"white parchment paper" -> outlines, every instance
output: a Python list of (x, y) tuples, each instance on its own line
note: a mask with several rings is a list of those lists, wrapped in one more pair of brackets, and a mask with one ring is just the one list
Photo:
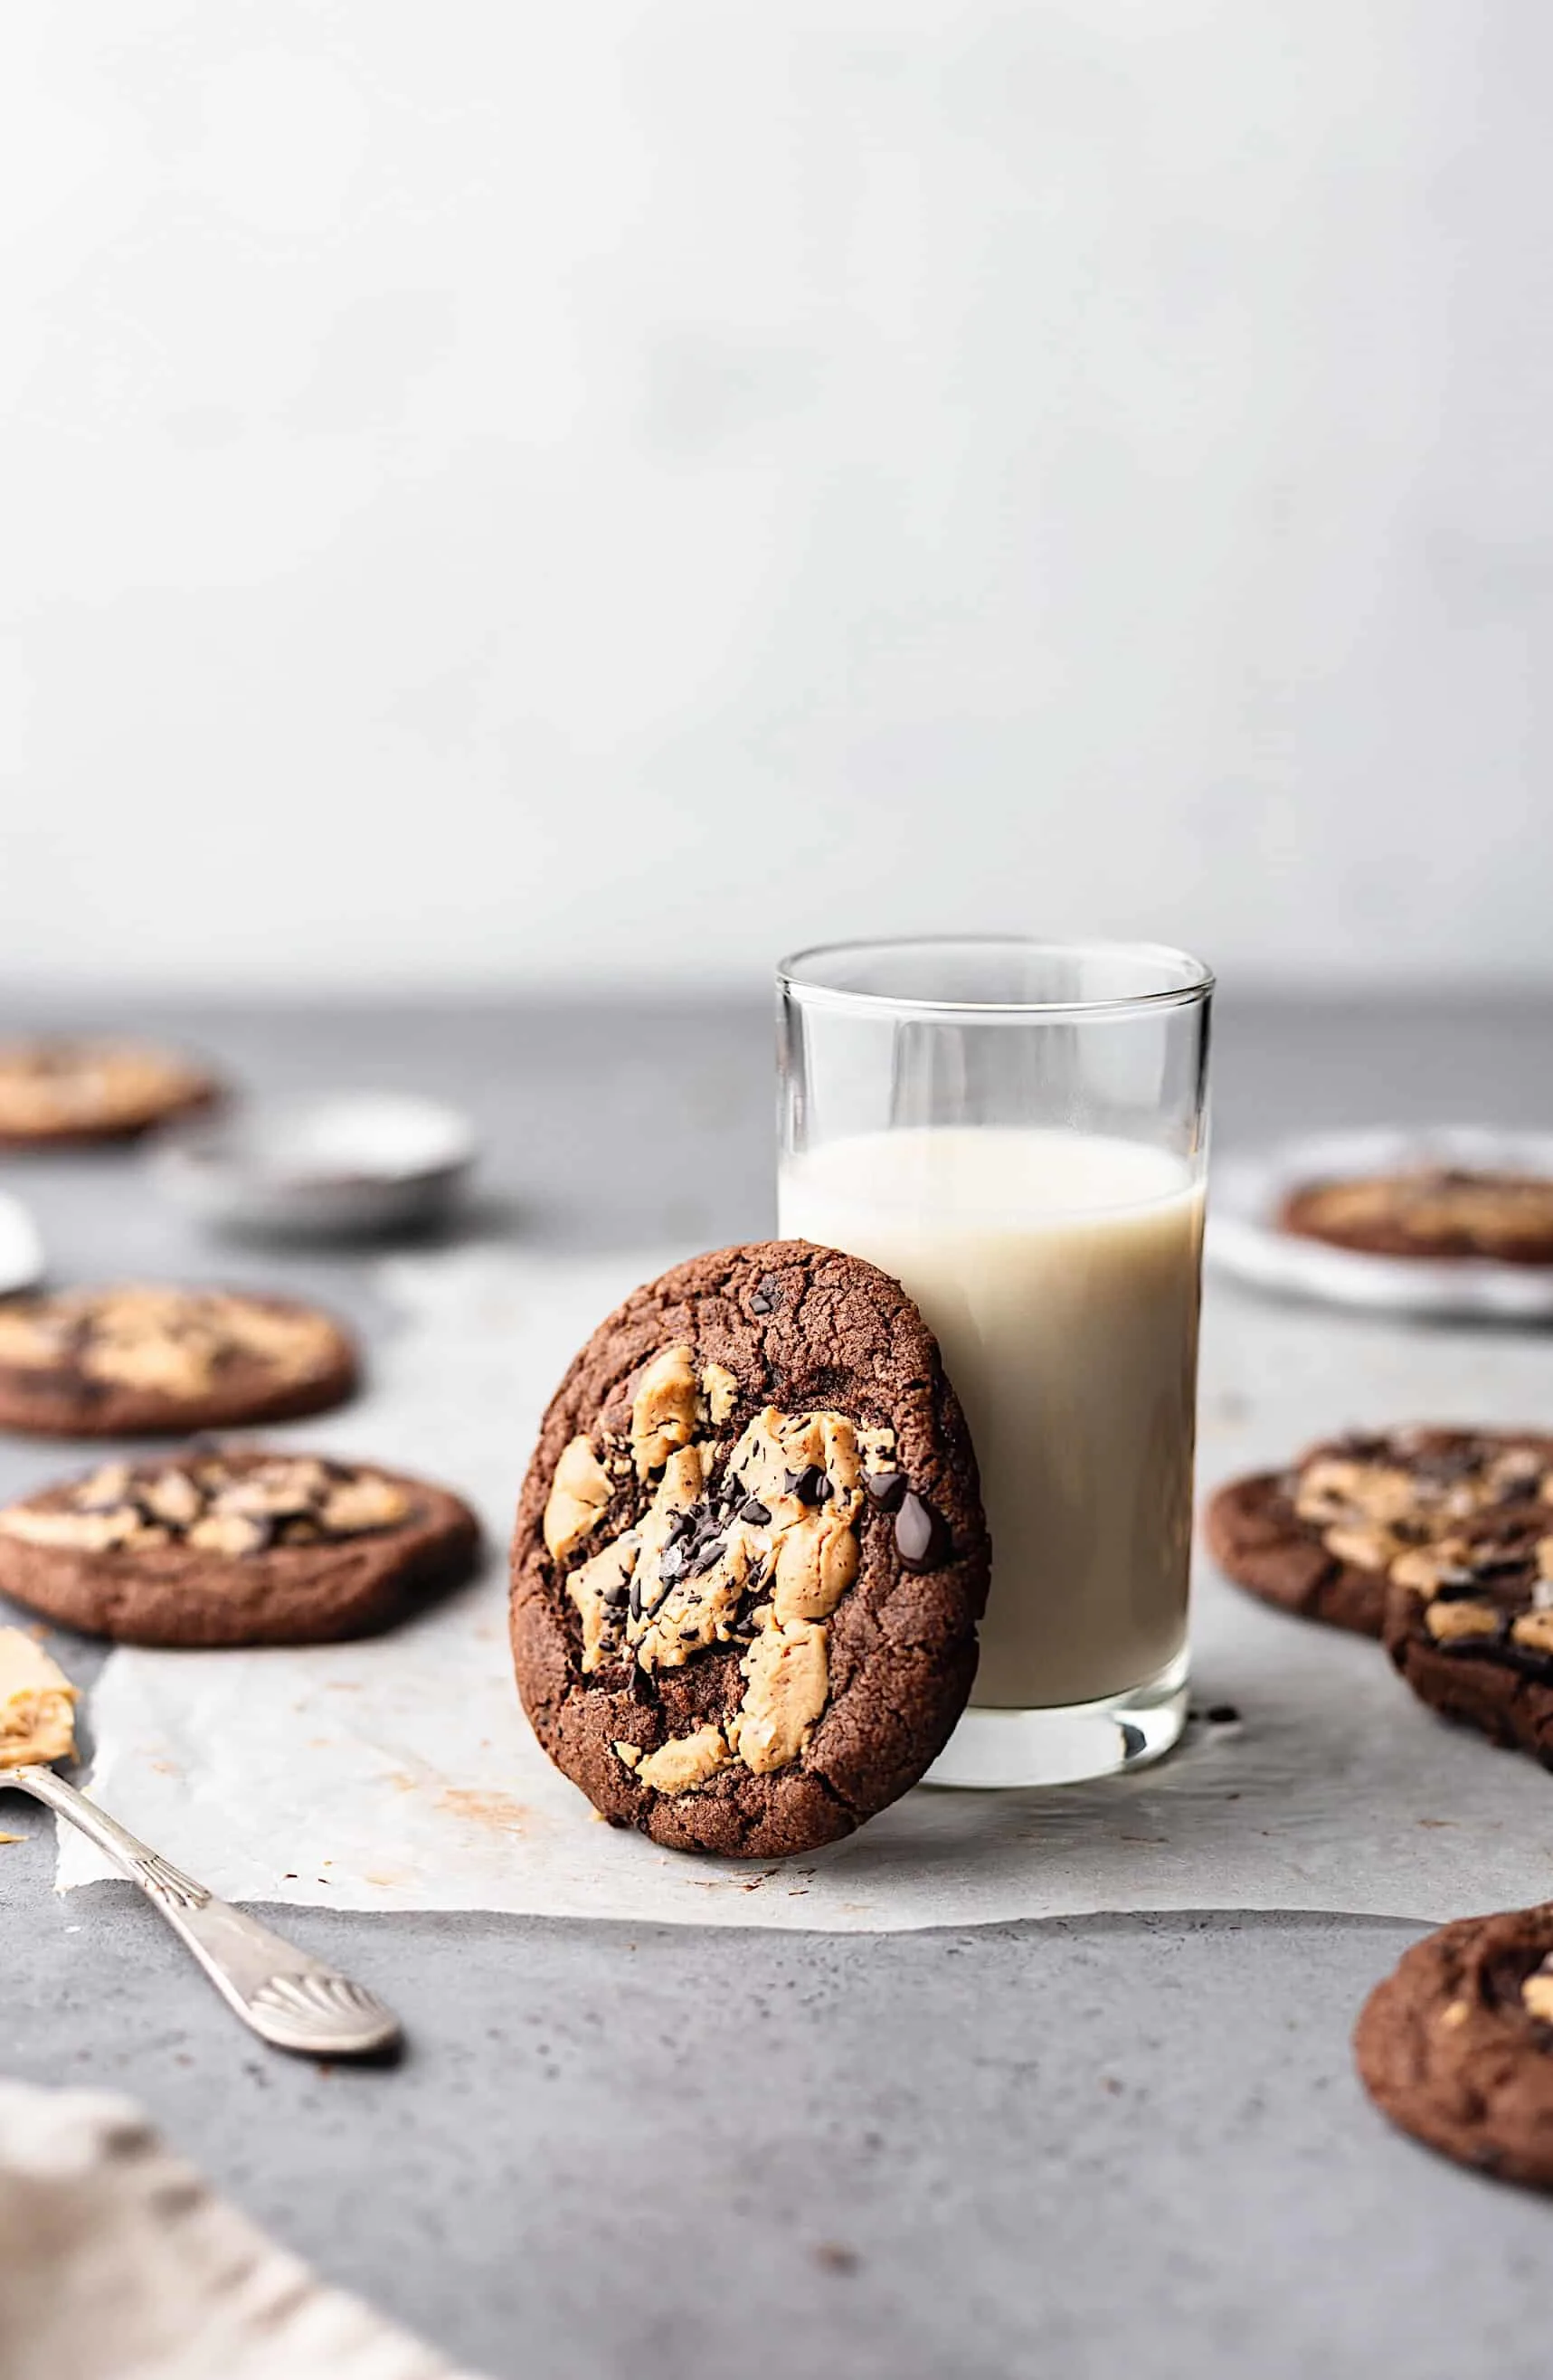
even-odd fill
[[(114, 1653), (92, 1696), (93, 1791), (137, 1832), (226, 1897), (373, 1909), (458, 1909), (866, 1931), (1110, 1910), (1227, 1907), (1369, 1912), (1436, 1919), (1546, 1897), (1553, 1888), (1553, 1777), (1441, 1724), (1413, 1700), (1374, 1645), (1273, 1614), (1207, 1574), (1196, 1601), (1194, 1705), (1234, 1707), (1238, 1719), (1195, 1722), (1181, 1752), (1138, 1778), (1040, 1793), (967, 1794), (921, 1788), (844, 1844), (765, 1868), (673, 1855), (602, 1824), (538, 1749), (516, 1699), (505, 1637), (504, 1537), (539, 1413), (575, 1348), (613, 1302), (661, 1259), (572, 1260), (467, 1252), (390, 1263), (382, 1284), (404, 1318), (363, 1404), (286, 1436), (444, 1476), (480, 1506), (493, 1541), (485, 1574), (464, 1594), (389, 1637), (334, 1647), (221, 1654)], [(1208, 1315), (1204, 1386), (1204, 1477), (1283, 1459), (1304, 1439), (1339, 1424), (1418, 1417), (1548, 1420), (1547, 1342), (1525, 1337), (1432, 1332), (1220, 1297)], [(79, 1835), (62, 1832), (61, 1888), (112, 1873)]]

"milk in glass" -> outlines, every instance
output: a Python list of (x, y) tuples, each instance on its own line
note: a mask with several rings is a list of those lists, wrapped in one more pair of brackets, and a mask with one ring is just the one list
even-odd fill
[(900, 1129), (834, 1139), (783, 1162), (779, 1187), (782, 1232), (865, 1256), (902, 1281), (935, 1331), (974, 1436), (993, 1548), (993, 1580), (973, 1703), (1017, 1709), (1087, 1703), (1132, 1688), (1167, 1668), (1185, 1645), (1203, 1188), (1183, 1159), (1152, 1146), (1072, 1130), (957, 1126)]

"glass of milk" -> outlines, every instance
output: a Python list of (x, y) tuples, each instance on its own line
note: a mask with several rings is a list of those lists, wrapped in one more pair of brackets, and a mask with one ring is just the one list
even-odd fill
[(972, 1703), (929, 1781), (964, 1786), (1040, 1785), (1103, 1775), (1158, 1757), (1176, 1742), (1184, 1720), (1198, 1305), (1205, 1182), (1210, 970), (1185, 953), (1159, 946), (972, 938), (841, 945), (803, 952), (780, 968), (780, 1231), (865, 1256), (902, 1281), (933, 1328), (974, 1436), (993, 1548), (992, 1585)]

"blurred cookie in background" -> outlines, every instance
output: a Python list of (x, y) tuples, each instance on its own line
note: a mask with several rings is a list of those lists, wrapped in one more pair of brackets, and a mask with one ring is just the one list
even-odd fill
[(221, 1095), (222, 1085), (205, 1067), (176, 1050), (127, 1039), (45, 1038), (0, 1042), (0, 1148), (42, 1148), (109, 1142), (136, 1136), (169, 1121), (211, 1106)]
[(1553, 1179), (1535, 1173), (1420, 1164), (1406, 1170), (1310, 1183), (1292, 1191), (1283, 1201), (1280, 1219), (1284, 1231), (1360, 1252), (1439, 1260), (1478, 1258), (1523, 1265), (1553, 1265)]
[(344, 1402), (357, 1385), (358, 1356), (350, 1335), (330, 1316), (296, 1301), (249, 1293), (165, 1285), (128, 1284), (20, 1297), (0, 1305), (0, 1427), (45, 1435), (90, 1437), (181, 1434), (314, 1414)]
[(1487, 1126), (1438, 1124), (1302, 1135), (1260, 1150), (1218, 1160), (1204, 1257), (1213, 1269), (1257, 1289), (1384, 1313), (1553, 1322), (1553, 1134)]
[(1472, 2168), (1533, 2187), (1553, 2189), (1553, 1904), (1452, 1923), (1413, 1946), (1367, 1999), (1354, 2034), (1354, 2056), (1364, 2087), (1389, 2120), (1427, 2145)]

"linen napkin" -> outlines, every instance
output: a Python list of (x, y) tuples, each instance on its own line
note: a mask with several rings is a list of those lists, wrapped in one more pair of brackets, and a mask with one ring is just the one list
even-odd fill
[(331, 2288), (215, 2193), (200, 2174), (168, 2148), (133, 2101), (95, 2094), (45, 2091), (0, 2080), (0, 2372), (6, 2380), (473, 2380), (356, 2299)]

